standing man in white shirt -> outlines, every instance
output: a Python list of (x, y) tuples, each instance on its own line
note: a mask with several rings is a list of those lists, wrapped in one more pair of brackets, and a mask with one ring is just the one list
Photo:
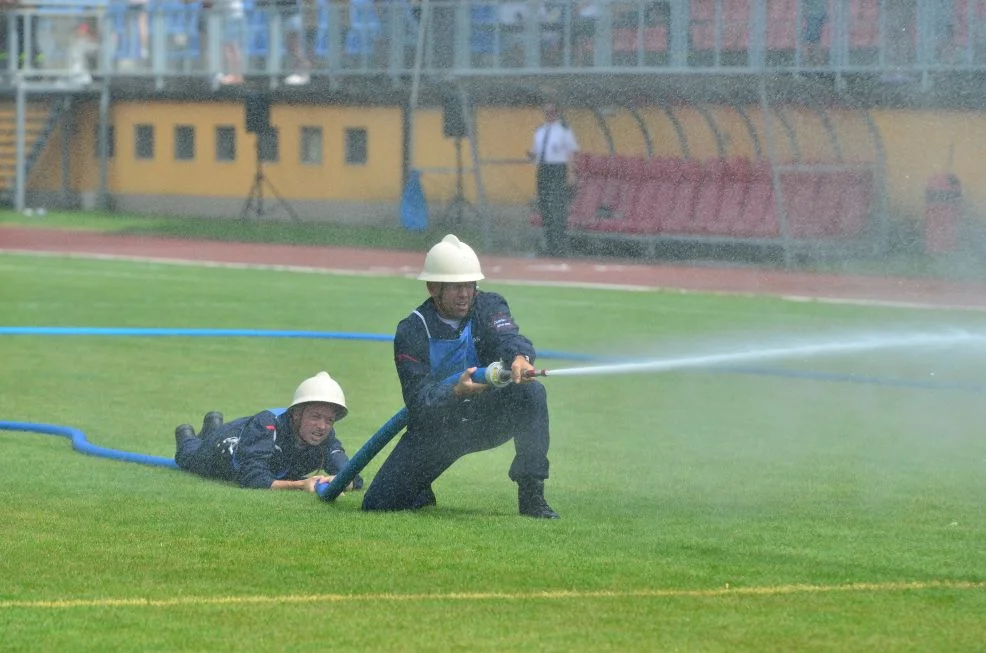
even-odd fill
[(529, 159), (536, 164), (536, 185), (538, 209), (544, 226), (547, 256), (563, 256), (566, 252), (566, 237), (568, 205), (568, 182), (573, 155), (580, 150), (574, 133), (560, 118), (557, 106), (552, 102), (544, 106), (545, 122), (535, 131), (532, 148), (528, 155)]

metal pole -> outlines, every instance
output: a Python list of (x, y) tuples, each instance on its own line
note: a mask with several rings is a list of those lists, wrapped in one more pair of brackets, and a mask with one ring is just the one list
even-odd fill
[(411, 153), (410, 160), (412, 168), (414, 163), (414, 143), (413, 138), (414, 116), (417, 106), (420, 87), (420, 80), (424, 57), (425, 37), (430, 18), (431, 7), (430, 0), (422, 0), (421, 13), (419, 22), (411, 87), (410, 91), (408, 129), (408, 138)]
[(482, 224), (483, 244), (485, 251), (489, 252), (492, 246), (491, 229), (491, 222), (487, 205), (484, 186), (482, 180), (481, 167), (475, 130), (474, 115), (469, 98), (463, 85), (459, 82), (458, 86), (460, 103), (465, 124), (467, 137), (470, 142), (470, 146), (476, 198), (476, 208)]
[(71, 187), (71, 155), (70, 146), (71, 136), (74, 130), (74, 113), (71, 94), (62, 99), (63, 105), (64, 118), (61, 122), (61, 165), (60, 202), (63, 208), (68, 207)]
[(780, 179), (780, 176), (773, 146), (772, 130), (770, 124), (770, 107), (766, 85), (766, 69), (762, 67), (760, 79), (760, 99), (764, 125), (764, 138), (767, 155), (767, 159), (771, 166), (772, 182), (777, 216), (782, 244), (785, 266), (790, 267), (792, 259), (787, 217)]
[(108, 80), (104, 80), (100, 93), (98, 127), (99, 177), (99, 182), (97, 202), (97, 207), (101, 210), (105, 211), (109, 209), (108, 171), (109, 149), (109, 120), (110, 90)]
[(16, 87), (15, 114), (15, 143), (16, 151), (15, 174), (15, 209), (19, 212), (25, 211), (26, 185), (26, 125), (26, 97), (25, 82), (19, 77)]

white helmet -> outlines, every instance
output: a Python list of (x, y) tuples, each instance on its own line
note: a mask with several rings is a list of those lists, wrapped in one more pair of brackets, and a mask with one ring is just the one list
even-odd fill
[(312, 402), (322, 402), (332, 404), (336, 411), (336, 421), (343, 419), (348, 412), (345, 397), (341, 387), (327, 372), (323, 371), (305, 380), (297, 387), (290, 407)]
[(484, 279), (479, 260), (473, 249), (468, 245), (460, 241), (455, 235), (449, 234), (430, 249), (426, 257), (424, 268), (417, 279), (422, 281), (456, 283), (461, 282), (478, 281)]

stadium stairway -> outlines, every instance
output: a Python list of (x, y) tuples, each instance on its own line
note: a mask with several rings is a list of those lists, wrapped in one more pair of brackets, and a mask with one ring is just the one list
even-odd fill
[[(64, 110), (64, 103), (57, 100), (48, 101), (28, 101), (25, 110), (25, 144), (26, 156), (25, 167), (27, 180), (31, 178), (31, 173), (53, 132)], [(16, 106), (13, 101), (0, 102), (0, 202), (4, 205), (12, 205), (16, 181), (17, 144), (17, 129)]]

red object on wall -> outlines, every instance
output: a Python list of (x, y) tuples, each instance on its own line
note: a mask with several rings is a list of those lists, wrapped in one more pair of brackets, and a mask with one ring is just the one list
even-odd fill
[(960, 180), (952, 173), (944, 173), (932, 176), (928, 181), (925, 192), (925, 251), (930, 254), (942, 254), (955, 251), (958, 242), (960, 225), (962, 217), (962, 192)]

